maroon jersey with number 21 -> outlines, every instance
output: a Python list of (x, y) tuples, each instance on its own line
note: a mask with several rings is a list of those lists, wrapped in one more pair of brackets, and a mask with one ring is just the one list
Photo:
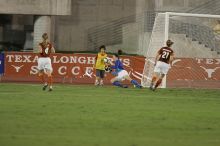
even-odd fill
[(172, 56), (173, 54), (174, 53), (172, 49), (168, 47), (162, 47), (158, 52), (160, 55), (160, 57), (158, 61), (164, 62), (168, 64), (169, 64), (171, 54)]

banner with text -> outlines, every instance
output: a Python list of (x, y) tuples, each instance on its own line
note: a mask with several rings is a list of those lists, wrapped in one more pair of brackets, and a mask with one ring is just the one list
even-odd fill
[[(185, 87), (220, 88), (220, 59), (198, 58), (178, 58), (173, 61), (172, 66), (167, 76), (167, 87)], [(82, 83), (87, 84), (94, 83), (95, 77), (95, 69), (93, 69), (93, 65), (95, 62), (95, 54), (53, 54), (51, 57), (52, 61), (54, 81), (61, 83)], [(38, 72), (37, 67), (37, 63), (38, 55), (31, 53), (21, 53), (5, 53), (5, 74), (3, 78), (4, 81), (30, 81), (32, 82), (39, 81), (37, 74)], [(143, 69), (145, 62), (145, 58), (138, 56), (122, 56), (121, 58), (124, 65), (130, 76), (140, 82), (140, 81), (143, 76)], [(105, 84), (109, 84), (110, 80), (113, 76), (109, 73), (106, 73)], [(109, 57), (112, 58), (111, 54)]]
[[(53, 54), (51, 57), (53, 69), (53, 76), (55, 82), (70, 83), (94, 83), (95, 77), (95, 69), (93, 69), (93, 64), (95, 63), (95, 59), (96, 55), (94, 54)], [(5, 53), (5, 72), (4, 81), (39, 81), (37, 74), (38, 73), (37, 66), (38, 55), (31, 53)], [(121, 58), (126, 70), (127, 70), (132, 77), (140, 81), (142, 77), (143, 68), (144, 64), (144, 57), (126, 56), (122, 56)], [(106, 73), (105, 83), (110, 83), (109, 80), (113, 77), (110, 73)], [(111, 58), (111, 54), (109, 57)]]

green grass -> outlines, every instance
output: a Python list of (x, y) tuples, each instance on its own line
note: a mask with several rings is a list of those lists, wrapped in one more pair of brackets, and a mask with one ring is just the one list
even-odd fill
[(181, 89), (162, 89), (155, 92), (152, 92), (147, 89), (140, 90), (131, 88), (129, 89), (122, 89), (109, 86), (109, 87), (78, 86), (72, 85), (56, 85), (53, 92), (43, 92), (40, 85), (18, 84), (4, 84), (0, 83), (0, 146), (220, 146), (220, 90), (203, 90)]

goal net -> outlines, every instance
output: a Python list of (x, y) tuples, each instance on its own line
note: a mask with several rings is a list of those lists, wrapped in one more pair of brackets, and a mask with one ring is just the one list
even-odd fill
[(175, 53), (175, 59), (170, 70), (168, 74), (164, 79), (162, 83), (161, 87), (164, 88), (170, 85), (175, 87), (175, 82), (178, 87), (181, 83), (183, 87), (193, 87), (194, 85), (205, 84), (208, 86), (209, 84), (219, 82), (220, 78), (219, 75), (215, 75), (220, 71), (218, 62), (220, 54), (220, 15), (193, 14), (185, 13), (176, 13), (169, 12), (165, 13), (158, 13), (156, 16), (151, 36), (151, 39), (147, 50), (145, 56), (146, 57), (145, 64), (143, 71), (142, 84), (145, 87), (149, 87), (150, 83), (153, 73), (155, 61), (155, 57), (157, 52), (161, 47), (165, 46), (165, 42), (170, 39), (175, 43), (172, 47)]

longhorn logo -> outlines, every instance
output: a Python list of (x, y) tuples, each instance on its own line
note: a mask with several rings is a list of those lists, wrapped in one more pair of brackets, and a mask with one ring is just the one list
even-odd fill
[(86, 77), (92, 78), (93, 73), (92, 70), (85, 71), (85, 74), (83, 76), (83, 77), (88, 76)]
[(16, 72), (18, 73), (20, 70), (24, 65), (18, 66), (10, 65), (15, 68)]
[(202, 66), (199, 66), (206, 71), (208, 75), (208, 78), (212, 78), (212, 74), (218, 69), (220, 68), (220, 67), (217, 67), (213, 69), (206, 68)]

